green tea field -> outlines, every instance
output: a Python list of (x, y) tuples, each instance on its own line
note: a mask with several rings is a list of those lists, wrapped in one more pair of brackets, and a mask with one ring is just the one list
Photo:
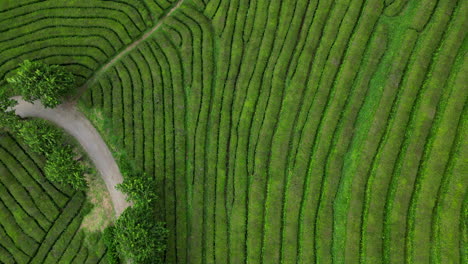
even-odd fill
[(95, 244), (85, 243), (84, 233), (79, 231), (83, 219), (82, 215), (85, 199), (84, 192), (72, 192), (65, 188), (53, 185), (43, 177), (44, 162), (42, 158), (28, 151), (13, 137), (4, 134), (0, 138), (0, 238), (0, 263), (101, 263), (106, 252), (106, 246), (98, 240)]
[[(468, 1), (460, 0), (76, 0), (0, 0), (0, 89), (10, 89), (6, 80), (23, 60), (29, 60), (62, 65), (77, 77), (75, 100), (80, 110), (90, 120), (113, 151), (125, 157), (157, 182), (157, 220), (166, 222), (169, 231), (164, 263), (268, 264), (283, 263), (468, 263)], [(43, 158), (31, 152), (9, 133), (0, 134), (0, 263), (106, 263), (106, 248), (100, 240), (89, 243), (80, 230), (86, 194), (53, 184), (43, 177)]]

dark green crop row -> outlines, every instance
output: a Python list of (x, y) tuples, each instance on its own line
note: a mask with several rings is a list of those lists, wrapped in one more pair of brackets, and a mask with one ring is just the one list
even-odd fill
[[(64, 228), (63, 232), (57, 240), (49, 251), (44, 261), (46, 263), (60, 263), (65, 260), (63, 260), (66, 251), (68, 251), (73, 240), (73, 238), (81, 231), (79, 230), (82, 220), (83, 220), (82, 215), (79, 214), (74, 217), (69, 225)], [(67, 263), (66, 261), (62, 263)]]
[[(213, 55), (207, 49), (202, 56), (197, 55), (194, 59), (191, 54), (197, 54), (202, 50), (202, 46), (213, 42), (208, 23), (202, 15), (182, 12), (168, 22), (168, 27), (181, 32), (182, 44), (187, 52), (182, 58), (178, 56), (173, 43), (165, 36), (174, 37), (169, 33), (165, 33), (154, 42), (150, 42), (115, 67), (116, 72), (107, 76), (108, 80), (116, 80), (114, 88), (110, 89), (111, 82), (101, 79), (101, 85), (93, 88), (85, 98), (99, 108), (99, 102), (103, 101), (103, 113), (112, 117), (115, 128), (122, 137), (124, 146), (128, 154), (135, 158), (138, 167), (149, 168), (144, 170), (152, 172), (159, 168), (166, 172), (167, 178), (162, 174), (162, 181), (168, 192), (174, 193), (174, 197), (165, 196), (169, 201), (162, 205), (166, 212), (167, 217), (171, 217), (168, 222), (170, 230), (174, 230), (169, 244), (168, 259), (178, 257), (180, 261), (185, 262), (183, 254), (176, 252), (187, 252), (187, 246), (178, 243), (170, 244), (178, 237), (184, 238), (188, 228), (187, 211), (183, 206), (173, 206), (176, 200), (175, 191), (186, 201), (185, 172), (183, 165), (187, 162), (183, 157), (185, 145), (183, 131), (189, 128), (191, 132), (198, 131), (198, 135), (188, 141), (189, 146), (190, 166), (203, 166), (203, 155), (197, 155), (201, 160), (194, 161), (194, 151), (203, 151), (206, 139), (202, 137), (206, 129), (203, 125), (197, 128), (198, 124), (204, 124), (209, 112), (208, 107), (212, 74), (210, 68)], [(192, 212), (201, 213), (196, 219), (202, 221), (195, 227), (203, 229), (204, 175), (197, 182), (198, 207)], [(190, 93), (191, 100), (186, 103), (196, 109), (186, 118), (183, 110), (185, 93)], [(172, 154), (167, 156), (162, 153), (155, 153), (155, 147), (166, 149), (168, 153), (177, 152), (177, 161)], [(173, 84), (181, 73), (180, 66), (184, 68), (184, 76), (179, 85)], [(154, 91), (157, 83), (173, 86)], [(200, 38), (195, 36), (205, 31), (207, 36)], [(191, 47), (195, 45), (196, 53), (191, 53)], [(205, 243), (201, 236), (199, 241), (194, 243)], [(190, 120), (186, 128), (184, 120)], [(188, 175), (195, 175), (193, 169)], [(172, 117), (173, 109), (177, 109)], [(195, 148), (195, 140), (199, 145)], [(179, 179), (172, 178), (176, 174)], [(214, 239), (212, 234), (208, 239)], [(181, 89), (183, 84), (186, 90)], [(174, 85), (178, 90), (174, 91)]]
[(28, 147), (23, 143), (15, 141), (10, 141), (15, 143), (8, 146), (16, 153), (15, 157), (26, 167), (34, 179), (39, 182), (42, 187), (45, 191), (51, 198), (56, 205), (61, 208), (65, 205), (69, 198), (74, 194), (73, 190), (57, 184), (49, 182), (44, 176), (43, 167), (45, 164), (45, 158), (39, 154), (30, 151)]
[(8, 245), (13, 246), (8, 240), (12, 239), (11, 240), (16, 247), (25, 254), (32, 257), (39, 246), (38, 242), (34, 241), (34, 239), (23, 231), (21, 227), (17, 222), (15, 218), (4, 204), (4, 203), (0, 201), (0, 219), (2, 219), (1, 227), (2, 231), (2, 238), (5, 238), (5, 240), (2, 239), (2, 245), (4, 242)]
[[(71, 201), (68, 196), (74, 194), (62, 186), (55, 186), (48, 182), (43, 175), (42, 169), (45, 160), (34, 153), (30, 153), (29, 149), (18, 143), (13, 137), (6, 135), (1, 135), (0, 148), (2, 154), (0, 158), (0, 205), (1, 209), (0, 222), (0, 235), (2, 239), (0, 243), (0, 262), (5, 263), (29, 263), (29, 261), (36, 261), (48, 263), (62, 263), (71, 263), (71, 259), (77, 254), (78, 248), (74, 253), (70, 246), (73, 238), (82, 236), (82, 231), (78, 230), (81, 224), (82, 218), (79, 212), (84, 199), (84, 194), (76, 194)], [(101, 263), (105, 253), (105, 248), (101, 242), (97, 241), (89, 253), (88, 263)], [(77, 247), (90, 247), (84, 240), (78, 238)], [(40, 199), (34, 197), (32, 191), (39, 192)], [(56, 209), (55, 213), (51, 211), (43, 212), (44, 207), (50, 210)], [(57, 213), (57, 219), (49, 218)], [(11, 153), (15, 153), (15, 157), (11, 157)], [(25, 186), (21, 181), (27, 182)]]
[[(45, 230), (37, 223), (36, 219), (26, 213), (21, 206), (17, 203), (12, 195), (6, 190), (6, 189), (2, 182), (0, 185), (0, 198), (4, 204), (5, 208), (13, 215), (15, 220), (25, 233), (32, 237), (36, 242), (40, 242), (45, 234)], [(48, 224), (44, 228), (48, 228), (50, 226), (50, 222), (45, 222)]]
[[(453, 12), (456, 2), (447, 2), (437, 8), (427, 25), (427, 29), (421, 34), (421, 42), (416, 43), (414, 58), (410, 63), (411, 71), (403, 82), (401, 91), (406, 91), (397, 98), (397, 104), (396, 119), (395, 127), (403, 137), (397, 139), (400, 143), (399, 153), (393, 169), (393, 177), (390, 187), (386, 210), (387, 216), (384, 227), (386, 257), (396, 261), (404, 261), (405, 256), (408, 260), (412, 259), (410, 246), (405, 239), (410, 236), (411, 230), (410, 216), (411, 204), (415, 191), (418, 172), (421, 168), (421, 161), (428, 134), (431, 129), (435, 111), (431, 114), (432, 110), (418, 112), (421, 100), (425, 97), (431, 101), (430, 105), (435, 107), (439, 100), (436, 94), (426, 93), (427, 89), (425, 82), (431, 78), (431, 69), (436, 62), (433, 55), (436, 50), (438, 43), (442, 41), (443, 33), (442, 29), (447, 27), (450, 17), (445, 14)], [(440, 93), (442, 86), (437, 86), (432, 92)], [(421, 240), (421, 246), (427, 247), (429, 253), (429, 245)], [(424, 236), (430, 237), (428, 231)], [(421, 259), (425, 254), (421, 252)], [(430, 213), (425, 217), (430, 217)]]
[(65, 251), (63, 253), (60, 259), (61, 262), (66, 263), (72, 263), (72, 261), (78, 253), (80, 249), (80, 248), (84, 243), (84, 233), (79, 231), (75, 233), (75, 234), (70, 240)]
[[(464, 171), (467, 165), (463, 165), (462, 157), (467, 155), (467, 151), (466, 144), (463, 143), (463, 138), (467, 137), (467, 119), (463, 117), (467, 115), (466, 99), (467, 101), (467, 90), (463, 88), (468, 72), (468, 65), (464, 57), (463, 53), (459, 53), (454, 67), (460, 69), (452, 69), (451, 76), (447, 85), (452, 89), (442, 101), (442, 107), (446, 109), (437, 119), (440, 123), (439, 127), (440, 131), (433, 140), (433, 151), (435, 157), (443, 148), (445, 156), (447, 151), (446, 136), (454, 136), (454, 140), (452, 144), (448, 158), (447, 164), (443, 167), (436, 163), (438, 166), (436, 170), (426, 171), (429, 176), (434, 173), (438, 173), (442, 169), (444, 169), (441, 182), (439, 189), (437, 192), (435, 208), (432, 213), (431, 244), (431, 258), (439, 262), (456, 262), (459, 258), (461, 263), (466, 257), (466, 231), (464, 228), (464, 224), (454, 225), (453, 222), (461, 222), (466, 221), (466, 209), (463, 209), (463, 205), (468, 203), (462, 201), (465, 193), (464, 182)], [(458, 124), (456, 124), (456, 117), (460, 113)], [(457, 132), (452, 128), (458, 125)], [(462, 111), (459, 106), (464, 103)], [(465, 39), (464, 45), (468, 44)], [(452, 125), (444, 125), (448, 123)], [(454, 234), (449, 236), (446, 234)]]
[(81, 192), (77, 192), (69, 201), (60, 214), (48, 232), (30, 263), (43, 263), (46, 258), (50, 252), (54, 250), (53, 246), (59, 246), (55, 243), (60, 242), (60, 238), (70, 224), (79, 214), (84, 198), (84, 194)]
[(9, 264), (13, 264), (15, 263), (15, 259), (13, 255), (10, 254), (4, 247), (0, 245), (0, 260), (2, 263)]
[[(454, 10), (449, 6), (440, 7), (441, 12), (436, 11), (433, 16), (435, 20), (440, 16), (445, 18), (441, 21), (450, 21), (434, 56), (432, 66), (423, 85), (423, 92), (418, 98), (414, 107), (418, 107), (416, 114), (417, 118), (413, 126), (423, 131), (427, 130), (424, 144), (420, 143), (424, 149), (420, 157), (419, 171), (416, 176), (415, 186), (407, 218), (408, 227), (406, 245), (407, 258), (412, 262), (425, 262), (430, 261), (430, 246), (433, 242), (427, 234), (431, 233), (432, 213), (437, 198), (436, 193), (438, 188), (441, 184), (441, 179), (444, 172), (443, 168), (448, 161), (448, 153), (455, 138), (455, 129), (452, 135), (443, 132), (446, 128), (458, 128), (466, 99), (462, 92), (449, 93), (449, 88), (441, 89), (441, 87), (447, 87), (450, 72), (456, 68), (446, 66), (455, 64), (455, 57), (463, 51), (463, 42), (466, 36), (466, 31), (464, 27), (468, 20), (464, 14), (467, 14), (468, 6), (459, 4)], [(450, 113), (445, 113), (444, 100), (448, 94), (459, 100), (449, 105), (455, 109)], [(437, 136), (443, 137), (443, 144), (434, 146), (434, 141)], [(441, 126), (439, 122), (442, 114), (447, 114), (443, 120), (448, 123)], [(452, 14), (450, 18), (446, 15), (451, 10)], [(428, 124), (431, 117), (433, 120), (430, 126)], [(463, 89), (457, 85), (455, 89)], [(419, 135), (424, 134), (418, 131)]]
[[(26, 263), (28, 262), (30, 258), (28, 254), (26, 249), (26, 253), (23, 248), (15, 245), (15, 239), (14, 235), (11, 235), (7, 233), (10, 228), (5, 229), (1, 224), (0, 226), (0, 235), (2, 238), (0, 245), (2, 249), (9, 253), (9, 257), (8, 255), (4, 256), (9, 259), (13, 258), (16, 262), (17, 263)], [(24, 246), (28, 246), (27, 241)], [(2, 219), (6, 219), (4, 218), (2, 217)]]

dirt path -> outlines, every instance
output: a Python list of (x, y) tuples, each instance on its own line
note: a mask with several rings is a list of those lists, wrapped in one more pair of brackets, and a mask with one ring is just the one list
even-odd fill
[(16, 113), (22, 117), (36, 117), (48, 120), (63, 128), (63, 129), (77, 140), (87, 153), (102, 177), (110, 194), (117, 218), (130, 204), (125, 199), (124, 194), (114, 188), (124, 180), (115, 161), (110, 151), (98, 132), (86, 117), (81, 113), (71, 104), (63, 104), (53, 109), (45, 108), (38, 101), (33, 104), (26, 102), (19, 97), (15, 97), (19, 104), (15, 108)]
[(85, 82), (78, 90), (77, 95), (73, 101), (73, 103), (77, 103), (76, 102), (86, 90), (87, 88), (92, 86), (96, 82), (99, 77), (126, 55), (136, 48), (140, 43), (146, 40), (158, 29), (159, 29), (166, 19), (174, 12), (180, 7), (184, 0), (179, 0), (158, 22), (139, 38), (133, 42), (124, 49), (119, 52), (109, 59), (108, 62), (103, 65), (94, 73), (92, 77)]

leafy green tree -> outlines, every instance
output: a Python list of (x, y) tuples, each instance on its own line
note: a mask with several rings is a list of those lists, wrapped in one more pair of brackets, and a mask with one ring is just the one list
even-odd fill
[(7, 91), (3, 89), (1, 89), (0, 92), (0, 112), (12, 112), (12, 108), (16, 105), (17, 105), (17, 101), (13, 99), (11, 99)]
[(19, 67), (14, 76), (7, 78), (7, 82), (13, 85), (14, 89), (28, 102), (32, 102), (39, 99), (45, 107), (53, 108), (61, 103), (61, 98), (73, 90), (75, 79), (73, 74), (67, 71), (62, 67), (58, 65), (50, 65), (39, 62), (32, 62), (26, 59)]
[(120, 263), (120, 259), (117, 250), (117, 244), (115, 238), (115, 227), (113, 226), (109, 226), (104, 229), (103, 234), (103, 240), (107, 248), (107, 256), (108, 264), (116, 264)]
[(136, 264), (155, 264), (164, 263), (164, 253), (166, 249), (166, 243), (168, 232), (163, 223), (154, 222), (154, 216), (151, 208), (146, 206), (140, 206), (138, 207), (130, 207), (125, 210), (116, 222), (115, 229), (115, 241), (117, 241), (117, 249), (124, 257), (132, 260)]
[(0, 112), (0, 131), (9, 131), (15, 133), (20, 126), (20, 121), (18, 117), (12, 112)]
[(84, 177), (84, 173), (86, 172), (86, 167), (74, 159), (74, 154), (73, 150), (71, 146), (66, 145), (62, 147), (53, 149), (53, 150), (47, 157), (46, 163), (44, 169), (45, 175), (49, 180), (62, 183), (69, 184), (75, 189), (80, 190), (86, 190), (87, 186), (87, 183)]
[(0, 90), (0, 129), (4, 129), (9, 130), (15, 133), (17, 129), (19, 124), (19, 118), (12, 109), (17, 103), (17, 101), (10, 99), (6, 91), (7, 90)]
[(157, 198), (156, 191), (156, 182), (154, 178), (148, 176), (144, 173), (127, 173), (122, 184), (118, 184), (116, 188), (126, 194), (127, 194), (127, 200), (134, 203), (134, 206), (143, 206), (153, 203)]
[(54, 127), (45, 121), (38, 119), (34, 119), (21, 122), (18, 131), (18, 135), (31, 149), (33, 151), (37, 153), (45, 154), (46, 156), (62, 145), (63, 139), (63, 133), (58, 129)]

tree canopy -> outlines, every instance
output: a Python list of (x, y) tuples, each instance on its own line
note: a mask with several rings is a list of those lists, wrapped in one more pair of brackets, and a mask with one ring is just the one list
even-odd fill
[(46, 155), (45, 175), (49, 180), (61, 183), (69, 184), (75, 189), (80, 190), (84, 190), (87, 188), (87, 184), (83, 175), (87, 168), (78, 161), (74, 159), (75, 154), (72, 147), (69, 145), (65, 144), (64, 136), (62, 131), (51, 125), (46, 121), (38, 119), (31, 120), (25, 120), (18, 125), (17, 134), (24, 143), (30, 147), (32, 151)]
[(154, 219), (153, 211), (150, 207), (144, 206), (137, 207), (130, 207), (125, 210), (116, 222), (115, 229), (115, 236), (114, 238), (117, 243), (117, 250), (125, 257), (132, 260), (136, 264), (154, 264), (163, 263), (164, 259), (164, 254), (166, 247), (166, 241), (168, 232), (163, 223), (155, 222)]
[(12, 110), (11, 108), (15, 106), (17, 103), (15, 100), (11, 99), (6, 89), (0, 89), (0, 112), (4, 113), (5, 112), (12, 112)]
[(62, 147), (53, 149), (53, 151), (47, 156), (47, 160), (44, 168), (45, 172), (45, 176), (52, 181), (69, 184), (75, 189), (80, 190), (86, 190), (87, 186), (87, 183), (83, 175), (86, 171), (86, 167), (74, 159), (74, 153), (72, 147), (68, 145)]
[(114, 230), (114, 242), (117, 250), (123, 258), (129, 259), (138, 264), (153, 264), (164, 263), (164, 255), (168, 231), (163, 223), (155, 221), (154, 203), (157, 198), (156, 191), (156, 180), (143, 172), (139, 172), (127, 159), (122, 156), (119, 159), (119, 166), (124, 178), (123, 183), (117, 185), (117, 189), (121, 191), (127, 195), (127, 200), (133, 203), (133, 206), (126, 209), (117, 221)]
[(103, 235), (103, 240), (105, 244), (107, 247), (107, 260), (108, 264), (116, 264), (120, 263), (120, 258), (117, 249), (117, 244), (115, 238), (115, 226), (112, 226), (112, 225), (105, 228), (102, 235)]
[(144, 173), (129, 173), (131, 174), (126, 174), (123, 183), (117, 185), (117, 189), (127, 194), (127, 200), (134, 203), (134, 206), (141, 206), (148, 205), (155, 201), (157, 197), (155, 190), (156, 190), (156, 182), (154, 178), (150, 177)]
[(48, 155), (54, 150), (60, 147), (63, 143), (63, 133), (59, 130), (51, 125), (46, 121), (38, 119), (33, 119), (25, 122), (21, 122), (18, 131), (18, 136), (30, 147), (32, 151), (43, 154)]
[(45, 107), (52, 108), (60, 104), (63, 96), (70, 92), (75, 83), (74, 75), (58, 65), (50, 65), (40, 62), (32, 62), (26, 59), (19, 67), (13, 77), (7, 78), (7, 82), (11, 84), (17, 93), (21, 95), (25, 101), (32, 102), (39, 99)]
[(18, 127), (19, 122), (19, 118), (12, 109), (17, 103), (15, 100), (9, 98), (9, 96), (6, 90), (0, 90), (0, 129), (8, 129), (12, 131), (13, 132), (15, 132)]

